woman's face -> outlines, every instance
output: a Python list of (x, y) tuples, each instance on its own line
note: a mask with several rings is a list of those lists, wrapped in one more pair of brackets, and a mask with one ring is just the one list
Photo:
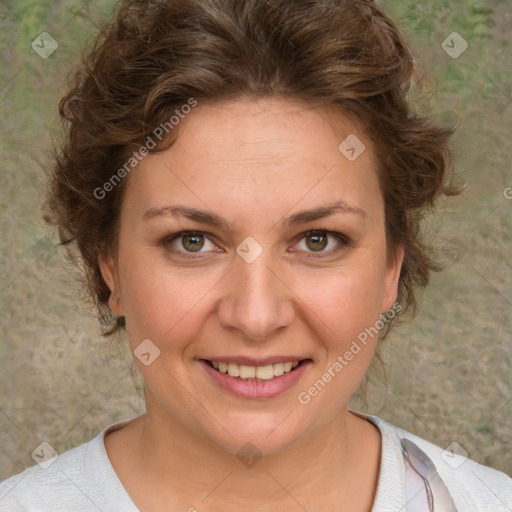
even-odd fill
[[(179, 138), (169, 150), (145, 157), (129, 177), (122, 206), (117, 260), (102, 261), (102, 273), (115, 295), (109, 306), (125, 318), (130, 344), (145, 381), (148, 419), (173, 425), (234, 453), (249, 441), (264, 453), (277, 452), (342, 418), (372, 358), (377, 338), (369, 336), (365, 344), (358, 340), (395, 301), (402, 254), (387, 259), (383, 199), (378, 182), (371, 144), (352, 122), (296, 102), (281, 99), (245, 100), (197, 106), (181, 123)], [(256, 381), (220, 373), (225, 366), (217, 363), (230, 363), (229, 372), (263, 377)], [(355, 135), (367, 148), (355, 159), (362, 146), (351, 136), (340, 151), (337, 147), (350, 135)], [(289, 372), (290, 362), (303, 361)]]

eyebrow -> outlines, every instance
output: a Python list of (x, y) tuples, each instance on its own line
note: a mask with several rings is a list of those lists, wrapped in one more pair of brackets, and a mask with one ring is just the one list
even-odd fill
[[(225, 228), (227, 230), (231, 230), (228, 222), (223, 218), (213, 212), (179, 205), (165, 206), (158, 208), (151, 208), (145, 212), (142, 218), (144, 220), (150, 219), (155, 217), (171, 215), (175, 217), (181, 216), (193, 221), (213, 226)], [(340, 200), (330, 204), (310, 209), (301, 210), (283, 219), (281, 223), (286, 226), (296, 225), (322, 219), (340, 213), (358, 215), (365, 218), (367, 217), (367, 213), (359, 207), (347, 204), (346, 202)]]

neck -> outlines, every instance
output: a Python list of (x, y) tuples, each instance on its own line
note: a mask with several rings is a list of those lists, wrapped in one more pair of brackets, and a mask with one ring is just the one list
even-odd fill
[(160, 416), (148, 408), (148, 412), (133, 422), (134, 456), (133, 466), (141, 477), (155, 487), (155, 495), (167, 495), (167, 503), (181, 495), (183, 504), (195, 504), (197, 510), (241, 510), (267, 510), (269, 505), (284, 506), (286, 510), (318, 509), (319, 500), (328, 504), (337, 503), (336, 510), (370, 511), (376, 491), (380, 461), (380, 434), (375, 426), (345, 409), (330, 424), (296, 441), (281, 452), (252, 459), (239, 457), (226, 451), (209, 440), (199, 436), (183, 425)]

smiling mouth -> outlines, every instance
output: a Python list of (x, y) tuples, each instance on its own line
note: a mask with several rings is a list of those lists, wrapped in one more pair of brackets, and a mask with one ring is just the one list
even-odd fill
[(250, 366), (241, 364), (212, 361), (204, 359), (207, 364), (218, 372), (229, 375), (231, 377), (245, 381), (260, 381), (271, 380), (275, 378), (294, 371), (302, 364), (311, 359), (270, 364), (262, 366)]

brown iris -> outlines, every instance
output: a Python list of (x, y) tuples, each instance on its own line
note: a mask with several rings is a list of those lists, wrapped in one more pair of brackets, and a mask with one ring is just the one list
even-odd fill
[(327, 234), (320, 232), (311, 233), (306, 236), (306, 243), (309, 249), (316, 251), (321, 251), (326, 247), (327, 243)]
[(182, 235), (182, 243), (185, 248), (186, 249), (191, 252), (197, 252), (203, 247), (204, 243), (204, 238), (202, 234), (196, 233), (189, 233)]

